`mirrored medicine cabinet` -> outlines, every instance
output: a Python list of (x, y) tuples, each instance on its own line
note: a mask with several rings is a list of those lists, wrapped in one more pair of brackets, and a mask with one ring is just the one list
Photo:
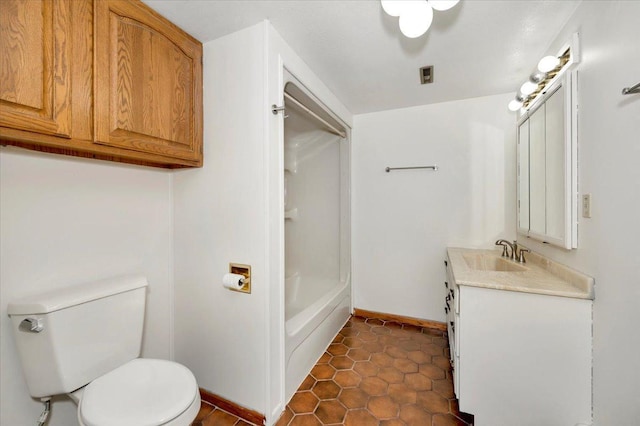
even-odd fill
[(545, 89), (519, 118), (517, 128), (517, 213), (518, 235), (567, 249), (577, 248), (577, 70), (567, 70), (563, 75)]

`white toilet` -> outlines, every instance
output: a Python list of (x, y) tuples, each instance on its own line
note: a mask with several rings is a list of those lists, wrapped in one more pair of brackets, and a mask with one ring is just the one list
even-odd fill
[(8, 304), (8, 312), (29, 390), (32, 397), (45, 399), (57, 394), (67, 394), (78, 404), (78, 422), (82, 426), (188, 426), (196, 417), (200, 407), (200, 397), (197, 383), (191, 371), (177, 363), (163, 360), (139, 358), (143, 327), (147, 280), (140, 276), (126, 276), (75, 286), (21, 299)]

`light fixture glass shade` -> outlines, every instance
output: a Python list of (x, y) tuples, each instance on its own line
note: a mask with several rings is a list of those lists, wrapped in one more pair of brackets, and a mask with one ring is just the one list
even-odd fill
[(415, 38), (424, 34), (429, 28), (433, 19), (433, 10), (425, 0), (417, 0), (413, 1), (407, 1), (410, 5), (401, 13), (399, 20), (399, 26), (402, 33), (409, 38)]
[(530, 81), (526, 81), (522, 86), (521, 85), (520, 92), (525, 95), (529, 95), (533, 93), (538, 88), (538, 84)]
[(512, 111), (516, 111), (523, 107), (523, 103), (519, 101), (514, 99), (508, 105), (509, 110)]
[(560, 62), (560, 59), (554, 56), (546, 56), (539, 61), (538, 66), (538, 70), (542, 72), (547, 73), (551, 71), (557, 67)]
[(400, 16), (404, 10), (411, 6), (407, 4), (412, 2), (409, 0), (381, 0), (381, 5), (383, 9), (388, 15), (396, 17)]
[(459, 1), (460, 0), (428, 0), (429, 5), (435, 10), (440, 11), (445, 11), (450, 9), (456, 5)]

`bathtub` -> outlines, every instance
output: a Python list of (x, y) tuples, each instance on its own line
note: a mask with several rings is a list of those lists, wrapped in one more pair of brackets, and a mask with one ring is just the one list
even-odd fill
[(344, 325), (350, 316), (350, 275), (343, 281), (300, 276), (297, 274), (285, 280), (287, 299), (285, 303), (285, 395), (288, 402), (336, 335)]

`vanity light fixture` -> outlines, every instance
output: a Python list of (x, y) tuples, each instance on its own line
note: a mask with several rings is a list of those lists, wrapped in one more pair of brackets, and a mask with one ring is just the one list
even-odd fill
[(545, 73), (546, 73), (551, 71), (557, 67), (560, 61), (558, 57), (552, 56), (544, 56), (539, 62), (537, 67), (540, 72)]
[(546, 87), (550, 86), (572, 65), (579, 62), (578, 50), (579, 42), (578, 34), (576, 32), (569, 43), (562, 48), (557, 56), (545, 56), (538, 62), (536, 71), (530, 75), (529, 79), (521, 85), (520, 89), (513, 100), (508, 105), (509, 110), (515, 112), (524, 108), (526, 110), (534, 103), (540, 94), (544, 94)]
[(534, 83), (533, 81), (527, 81), (521, 86), (520, 91), (523, 95), (529, 95), (535, 92), (538, 87), (538, 83)]
[(404, 35), (409, 38), (416, 38), (424, 34), (429, 28), (433, 19), (433, 10), (440, 11), (445, 11), (455, 6), (460, 0), (381, 0), (381, 5), (384, 11), (389, 15), (395, 17), (399, 17), (399, 28)]
[(509, 110), (513, 111), (517, 111), (522, 108), (525, 98), (519, 94), (518, 94), (515, 99), (510, 102), (508, 106)]

